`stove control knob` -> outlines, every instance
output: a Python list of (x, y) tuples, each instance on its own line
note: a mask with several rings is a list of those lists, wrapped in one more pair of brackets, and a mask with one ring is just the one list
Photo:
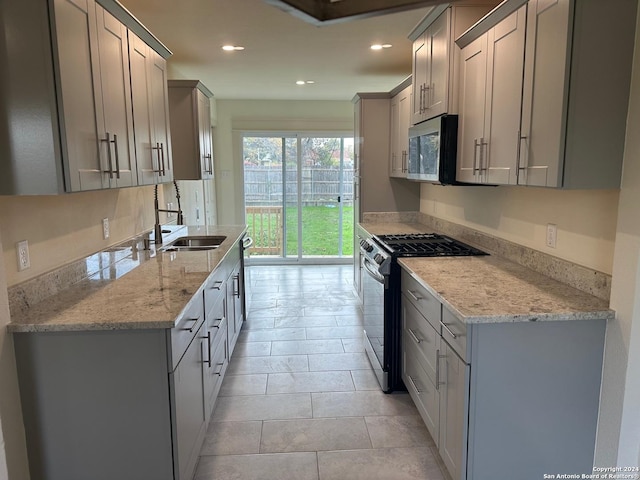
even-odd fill
[(369, 252), (373, 251), (374, 247), (366, 240), (361, 240), (360, 243), (361, 247), (367, 252)]
[(376, 254), (374, 257), (374, 261), (379, 265), (383, 263), (384, 259), (384, 256), (380, 254)]

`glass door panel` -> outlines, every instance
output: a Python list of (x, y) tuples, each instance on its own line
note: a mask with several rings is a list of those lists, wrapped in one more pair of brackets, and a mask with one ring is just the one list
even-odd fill
[(250, 255), (271, 256), (282, 256), (284, 251), (283, 230), (283, 152), (283, 139), (276, 137), (243, 137), (244, 176), (245, 202), (245, 213), (249, 236), (255, 241), (249, 251)]
[(285, 212), (285, 237), (286, 239), (284, 257), (295, 258), (299, 257), (299, 222), (298, 215), (299, 211), (298, 206), (299, 202), (298, 161), (298, 138), (286, 138), (284, 142), (285, 174), (285, 184), (284, 186), (286, 194), (284, 206)]
[(293, 137), (243, 136), (246, 221), (250, 234), (254, 239), (254, 245), (250, 251), (250, 255), (272, 256), (296, 260), (305, 257), (349, 257), (353, 255), (353, 215), (354, 139), (332, 136), (297, 136)]

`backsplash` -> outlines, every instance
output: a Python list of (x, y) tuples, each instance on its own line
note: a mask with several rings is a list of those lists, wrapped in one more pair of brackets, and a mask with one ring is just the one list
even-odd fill
[(611, 276), (607, 274), (547, 254), (467, 227), (419, 212), (378, 213), (374, 212), (363, 213), (363, 223), (418, 223), (424, 225), (426, 231), (434, 231), (445, 234), (521, 265), (604, 300), (609, 300), (611, 292)]

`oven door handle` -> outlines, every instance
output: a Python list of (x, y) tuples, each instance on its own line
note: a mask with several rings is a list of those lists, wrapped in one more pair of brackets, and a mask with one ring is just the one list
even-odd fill
[(377, 265), (371, 261), (368, 257), (364, 256), (363, 258), (364, 262), (363, 261), (365, 269), (369, 275), (375, 279), (378, 283), (385, 284), (385, 279), (383, 275), (378, 272), (378, 271), (371, 268), (371, 265)]

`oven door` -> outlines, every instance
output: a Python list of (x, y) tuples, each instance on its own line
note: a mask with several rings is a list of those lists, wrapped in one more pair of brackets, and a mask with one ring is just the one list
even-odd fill
[(389, 383), (385, 350), (385, 307), (388, 285), (388, 277), (380, 273), (376, 264), (363, 251), (362, 260), (362, 268), (365, 273), (362, 278), (364, 325), (364, 340), (365, 350), (383, 391), (389, 391)]

